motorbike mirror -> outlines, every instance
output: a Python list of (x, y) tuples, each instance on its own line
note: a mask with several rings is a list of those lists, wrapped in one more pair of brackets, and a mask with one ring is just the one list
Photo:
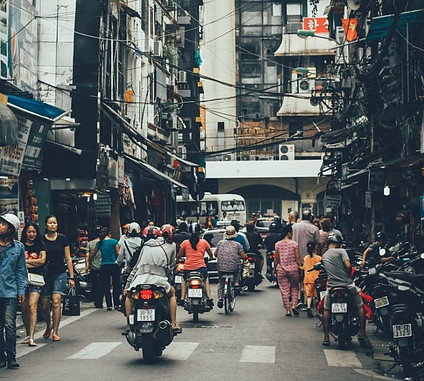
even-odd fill
[(382, 256), (384, 256), (386, 253), (386, 249), (382, 248), (379, 250), (379, 255)]
[(375, 275), (377, 272), (376, 268), (370, 268), (369, 271), (369, 275)]

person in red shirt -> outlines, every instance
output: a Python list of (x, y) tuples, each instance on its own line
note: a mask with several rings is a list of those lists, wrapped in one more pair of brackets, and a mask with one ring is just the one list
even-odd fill
[[(212, 300), (209, 282), (207, 268), (204, 258), (205, 251), (207, 252), (211, 261), (213, 258), (213, 254), (210, 248), (210, 244), (204, 239), (200, 239), (200, 232), (196, 230), (190, 237), (190, 238), (182, 242), (176, 259), (177, 261), (184, 256), (186, 257), (184, 264), (184, 278), (185, 280), (191, 271), (198, 271), (205, 277), (205, 289), (209, 305), (213, 307), (213, 300)], [(182, 282), (181, 293), (181, 301), (184, 301), (186, 293), (185, 282)]]

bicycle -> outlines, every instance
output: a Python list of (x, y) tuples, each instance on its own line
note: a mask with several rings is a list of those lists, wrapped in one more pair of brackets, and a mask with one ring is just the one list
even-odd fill
[(234, 275), (233, 273), (225, 273), (223, 276), (222, 281), (224, 285), (223, 295), (224, 297), (224, 304), (225, 314), (228, 314), (234, 310), (236, 301), (235, 296)]

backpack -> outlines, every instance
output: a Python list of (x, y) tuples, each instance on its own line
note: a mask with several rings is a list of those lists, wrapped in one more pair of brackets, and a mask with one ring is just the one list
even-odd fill
[(128, 245), (125, 240), (124, 243), (131, 257), (131, 258), (127, 266), (131, 268), (129, 269), (133, 269), (136, 265), (138, 261), (141, 251), (141, 250), (143, 246), (143, 241), (141, 244), (131, 255), (131, 251), (128, 246)]

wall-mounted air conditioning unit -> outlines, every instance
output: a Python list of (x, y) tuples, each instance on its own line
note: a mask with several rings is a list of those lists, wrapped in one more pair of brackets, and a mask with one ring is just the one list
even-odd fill
[(187, 81), (187, 72), (183, 70), (179, 70), (181, 71), (178, 71), (178, 75), (177, 80), (178, 83), (186, 83)]
[(234, 158), (232, 154), (226, 154), (222, 156), (222, 161), (230, 161), (234, 160)]
[(280, 146), (279, 144), (278, 159), (281, 160), (294, 160), (295, 158), (295, 145), (293, 144), (281, 144)]
[(250, 161), (250, 156), (252, 156), (248, 154), (244, 154), (240, 156), (242, 162), (243, 161)]
[(154, 41), (153, 50), (153, 56), (160, 57), (162, 57), (163, 53), (163, 48), (162, 41), (158, 40), (156, 41)]
[(315, 79), (306, 78), (302, 78), (298, 80), (298, 93), (311, 93), (311, 91), (315, 89)]

